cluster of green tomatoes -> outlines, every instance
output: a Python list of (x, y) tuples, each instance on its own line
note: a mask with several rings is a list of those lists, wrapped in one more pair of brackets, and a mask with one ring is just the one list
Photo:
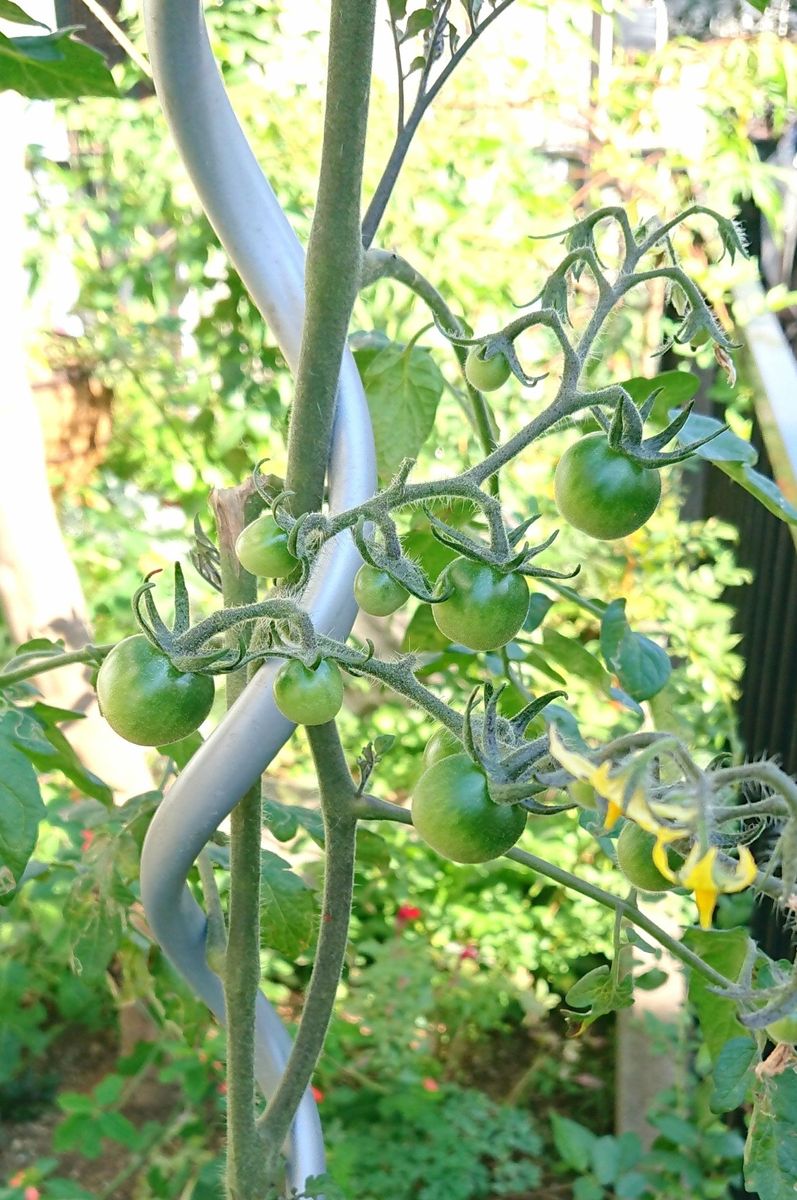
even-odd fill
[[(460, 862), (481, 862), (502, 854), (518, 840), (525, 824), (525, 811), (520, 805), (498, 805), (490, 799), (486, 776), (453, 735), (444, 730), (433, 738), (424, 757), (424, 772), (413, 794), (413, 820), (421, 836), (444, 856)], [(210, 675), (180, 671), (142, 633), (121, 641), (105, 658), (96, 680), (100, 709), (111, 726), (128, 741), (143, 745), (168, 745), (193, 733), (209, 715), (215, 686)], [(642, 526), (656, 507), (662, 490), (658, 471), (645, 469), (611, 446), (603, 433), (591, 433), (574, 444), (562, 456), (555, 473), (555, 496), (559, 510), (572, 526), (597, 539), (620, 538)], [(521, 629), (529, 609), (526, 576), (459, 555), (442, 570), (435, 587), (444, 598), (431, 606), (435, 623), (448, 640), (477, 652), (504, 647)], [(275, 704), (289, 721), (310, 726), (323, 724), (335, 718), (343, 703), (343, 679), (336, 661), (321, 657), (313, 666), (292, 658), (279, 667), (274, 684)], [(295, 572), (297, 560), (288, 548), (288, 535), (269, 511), (259, 516), (240, 533), (235, 548), (243, 568), (259, 578), (285, 579)], [(410, 596), (399, 580), (370, 563), (363, 563), (354, 580), (354, 594), (360, 609), (371, 615), (384, 618), (399, 609)], [(465, 369), (471, 383), (483, 391), (501, 386), (509, 376), (509, 366), (502, 354), (483, 360), (474, 346)]]

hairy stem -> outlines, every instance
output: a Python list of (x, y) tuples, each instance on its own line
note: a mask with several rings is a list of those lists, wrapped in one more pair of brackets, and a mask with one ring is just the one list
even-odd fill
[(334, 416), (335, 399), (348, 326), (357, 291), (362, 250), (359, 236), (362, 176), (370, 86), (376, 0), (332, 0), (324, 134), (317, 201), (308, 247), (305, 284), (306, 306), (289, 439), (286, 487), (294, 493), (292, 505), (296, 515), (320, 508)]
[(282, 1079), (259, 1122), (259, 1130), (265, 1142), (267, 1161), (271, 1170), (276, 1167), (283, 1143), (288, 1133), (297, 1107), (310, 1082), (322, 1049), (331, 1017), (346, 950), (353, 888), (357, 818), (355, 814), (356, 789), (346, 762), (334, 723), (307, 729), (319, 784), (325, 835), (325, 874), (320, 931), (314, 964), (298, 1032)]
[(77, 650), (42, 659), (37, 652), (32, 652), (28, 655), (19, 657), (34, 660), (26, 665), (0, 672), (0, 691), (8, 686), (56, 669), (75, 664), (96, 664), (109, 654), (115, 643), (96, 646), (89, 644)]
[[(264, 1195), (268, 1184), (268, 1172), (255, 1118), (255, 1007), (260, 978), (260, 867), (261, 805), (259, 782), (237, 803), (230, 816), (230, 886), (227, 946), (223, 976), (227, 1027), (230, 1032), (227, 1043), (227, 1150), (226, 1187), (229, 1200), (247, 1200)], [(234, 551), (236, 537), (247, 522), (247, 502), (257, 505), (253, 484), (249, 481), (237, 488), (215, 492), (211, 498), (219, 537), (220, 565), (224, 604), (238, 606), (255, 602), (257, 585), (255, 578), (242, 568)], [(246, 685), (246, 670), (230, 673), (226, 678), (226, 705), (230, 708)], [(231, 630), (224, 635), (229, 645), (236, 646), (239, 635)]]

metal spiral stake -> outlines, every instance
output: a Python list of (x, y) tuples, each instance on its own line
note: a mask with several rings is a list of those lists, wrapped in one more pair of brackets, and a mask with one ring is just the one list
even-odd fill
[[(211, 223), (293, 370), (298, 360), (304, 303), (304, 254), (234, 115), (213, 57), (200, 4), (195, 0), (145, 0), (145, 24), (155, 84), (171, 132)], [(167, 957), (219, 1019), (225, 1020), (222, 984), (205, 960), (206, 917), (186, 886), (187, 874), (205, 844), (238, 801), (259, 778), (295, 728), (277, 712), (271, 687), (278, 663), (264, 665), (162, 801), (150, 828), (141, 857), (141, 893), (148, 921)], [(330, 507), (333, 513), (362, 503), (375, 492), (376, 476), (370, 418), (356, 367), (347, 351), (342, 368), (329, 468)], [(361, 559), (348, 533), (327, 544), (303, 595), (304, 604), (318, 630), (345, 639), (354, 620), (353, 578)], [(324, 1172), (325, 1162), (321, 1126), (313, 1097), (308, 1091), (298, 1110), (290, 1138), (288, 1184), (302, 1192), (307, 1178)], [(290, 1037), (267, 1000), (260, 994), (257, 1005), (255, 1077), (266, 1096), (274, 1092), (290, 1051)]]

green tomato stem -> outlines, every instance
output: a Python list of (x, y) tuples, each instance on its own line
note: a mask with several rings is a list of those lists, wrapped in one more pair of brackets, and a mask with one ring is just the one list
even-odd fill
[(297, 1107), (310, 1082), (323, 1046), (333, 1009), (346, 951), (353, 891), (357, 819), (355, 810), (358, 800), (355, 784), (349, 771), (334, 722), (307, 730), (319, 785), (325, 836), (325, 873), (320, 930), (314, 965), (306, 996), (299, 1029), (282, 1079), (258, 1123), (258, 1130), (265, 1144), (268, 1168), (274, 1172)]
[[(76, 650), (38, 660), (10, 671), (0, 672), (0, 691), (14, 684), (50, 671), (71, 665), (83, 663), (94, 665), (100, 662), (114, 649), (115, 643), (98, 645), (89, 644)], [(31, 652), (30, 658), (36, 658), (35, 652)]]
[(290, 504), (295, 515), (321, 508), (335, 406), (335, 398), (348, 327), (359, 284), (362, 249), (360, 234), (360, 206), (373, 51), (376, 0), (332, 0), (324, 131), (318, 193), (307, 253), (305, 283), (306, 304), (289, 437), (286, 488), (293, 493)]
[[(227, 1041), (227, 1148), (226, 1185), (230, 1200), (243, 1200), (265, 1194), (270, 1181), (255, 1116), (255, 1023), (256, 997), (260, 982), (260, 847), (262, 823), (260, 786), (258, 782), (238, 803), (230, 815), (230, 889), (228, 911), (229, 924), (223, 978), (227, 1027), (230, 1032)], [(235, 551), (235, 541), (247, 522), (246, 506), (258, 503), (251, 480), (237, 488), (214, 492), (211, 499), (217, 522), (224, 605), (250, 607), (256, 598), (257, 582), (241, 565)], [(246, 685), (246, 670), (240, 670), (225, 677), (227, 705), (230, 709)], [(224, 635), (228, 645), (235, 647), (239, 635), (229, 628)]]

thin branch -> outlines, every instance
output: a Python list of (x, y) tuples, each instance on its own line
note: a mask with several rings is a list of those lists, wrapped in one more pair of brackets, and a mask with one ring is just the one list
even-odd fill
[(414, 136), (426, 111), (441, 89), (482, 34), (515, 0), (501, 0), (482, 22), (476, 26), (451, 58), (447, 65), (430, 87), (418, 95), (412, 110), (401, 132), (397, 137), (379, 182), (364, 217), (362, 231), (363, 246), (367, 249), (372, 243)]
[(111, 35), (143, 74), (148, 78), (152, 79), (152, 71), (148, 61), (135, 46), (118, 24), (102, 6), (95, 0), (82, 0), (83, 4), (95, 18)]
[(397, 73), (398, 95), (397, 128), (396, 138), (401, 137), (405, 124), (405, 82), (401, 54), (401, 50), (396, 23), (391, 14), (389, 21), (392, 36)]
[(346, 951), (353, 890), (357, 819), (355, 815), (356, 788), (346, 762), (334, 722), (307, 729), (319, 784), (325, 835), (325, 873), (321, 923), (314, 965), (296, 1038), (280, 1082), (257, 1126), (264, 1141), (268, 1168), (274, 1170), (298, 1106), (310, 1082), (323, 1046), (333, 1009)]

